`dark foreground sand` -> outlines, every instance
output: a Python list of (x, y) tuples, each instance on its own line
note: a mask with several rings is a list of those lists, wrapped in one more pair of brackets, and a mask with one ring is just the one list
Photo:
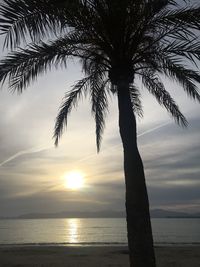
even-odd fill
[[(0, 266), (3, 267), (26, 267), (24, 266), (33, 267), (96, 267), (128, 267), (128, 256), (126, 247), (68, 247), (62, 246), (58, 247), (36, 246), (28, 246), (26, 247), (17, 246), (13, 247), (0, 247)], [(156, 254), (158, 267), (200, 267), (200, 246), (189, 246), (185, 247), (156, 247)]]

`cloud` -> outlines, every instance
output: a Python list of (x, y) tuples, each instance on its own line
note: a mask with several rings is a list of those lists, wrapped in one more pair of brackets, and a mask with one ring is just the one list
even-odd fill
[[(12, 180), (7, 176), (7, 183), (3, 185), (4, 192), (0, 197), (3, 203), (3, 207), (4, 213), (25, 213), (31, 211), (43, 211), (45, 204), (49, 206), (44, 209), (53, 212), (57, 210), (67, 210), (70, 206), (72, 210), (85, 209), (85, 210), (120, 209), (124, 209), (124, 186), (122, 149), (115, 145), (115, 148), (105, 149), (99, 156), (95, 153), (89, 153), (89, 156), (84, 159), (84, 157), (74, 158), (61, 153), (66, 147), (60, 147), (58, 150), (54, 149), (45, 150), (38, 153), (34, 150), (30, 150), (33, 154), (22, 155), (19, 159), (18, 165), (14, 165), (17, 170), (19, 179), (16, 180), (16, 174), (12, 173)], [(155, 131), (149, 131), (139, 139), (141, 152), (143, 156), (150, 198), (151, 207), (173, 207), (173, 206), (185, 208), (193, 204), (193, 210), (197, 209), (196, 203), (198, 203), (199, 187), (197, 188), (199, 172), (199, 167), (198, 160), (200, 157), (198, 144), (198, 130), (199, 120), (192, 120), (190, 129), (184, 131), (171, 124), (164, 126), (166, 123), (159, 126), (163, 127), (154, 126), (150, 128)], [(84, 193), (78, 192), (72, 196), (70, 192), (62, 189), (62, 181), (52, 177), (58, 177), (58, 172), (63, 173), (68, 165), (79, 166), (81, 169), (88, 168), (87, 175), (87, 182), (88, 186)], [(19, 164), (22, 159), (24, 161), (23, 166)], [(73, 155), (79, 155), (77, 150)], [(30, 183), (33, 189), (31, 191), (29, 185)], [(47, 170), (43, 173), (40, 171)]]
[[(95, 125), (90, 113), (90, 106), (89, 99), (80, 104), (78, 109), (73, 111), (69, 118), (67, 132), (63, 136), (60, 145), (57, 149), (53, 148), (52, 134), (56, 115), (65, 92), (70, 89), (75, 80), (79, 79), (82, 74), (78, 65), (70, 63), (67, 71), (63, 70), (52, 72), (46, 76), (40, 78), (21, 95), (9, 94), (5, 85), (1, 91), (0, 122), (0, 215), (15, 215), (28, 212), (55, 212), (69, 209), (82, 210), (124, 209), (124, 195), (123, 152), (118, 127), (118, 112), (116, 99), (110, 104), (110, 112), (107, 117), (107, 121), (101, 153), (97, 156), (95, 144)], [(187, 100), (180, 87), (173, 83), (165, 81), (166, 86), (177, 101), (183, 112), (188, 117), (190, 124), (187, 130), (175, 126), (173, 122), (169, 122), (169, 115), (141, 88), (144, 110), (144, 119), (138, 121), (138, 138), (139, 146), (144, 162), (151, 203), (151, 207), (167, 207), (181, 209), (192, 207), (193, 210), (198, 210), (199, 198), (199, 166), (200, 151), (199, 147), (200, 131), (199, 106)], [(86, 173), (88, 188), (83, 192), (72, 193), (63, 189), (62, 174), (73, 169), (79, 169)]]
[(53, 146), (42, 146), (40, 147), (31, 148), (29, 149), (20, 151), (13, 155), (7, 159), (0, 163), (0, 167), (4, 166), (4, 165), (13, 160), (23, 155), (25, 155), (37, 153), (48, 149), (52, 147)]

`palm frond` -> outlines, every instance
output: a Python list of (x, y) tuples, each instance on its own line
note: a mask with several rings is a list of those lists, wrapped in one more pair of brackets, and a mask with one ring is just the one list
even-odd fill
[(143, 117), (143, 111), (141, 102), (140, 98), (141, 96), (139, 92), (139, 90), (135, 85), (131, 85), (129, 86), (130, 96), (132, 104), (133, 111), (140, 117)]
[(97, 152), (99, 152), (102, 138), (102, 136), (105, 126), (105, 117), (107, 113), (108, 109), (108, 101), (107, 97), (106, 88), (108, 81), (109, 80), (104, 78), (104, 77), (105, 76), (100, 73), (96, 73), (91, 77), (90, 84), (91, 97), (92, 109), (92, 114), (94, 115), (96, 126), (96, 138)]
[(200, 102), (200, 95), (198, 91), (198, 89), (195, 83), (200, 83), (200, 76), (199, 72), (196, 71), (185, 67), (182, 65), (178, 63), (172, 58), (168, 58), (166, 57), (164, 61), (163, 59), (163, 64), (161, 67), (162, 72), (166, 74), (169, 78), (172, 78), (179, 82), (188, 95), (188, 96), (197, 101)]
[(50, 33), (53, 34), (60, 33), (61, 30), (66, 22), (65, 19), (67, 13), (65, 12), (70, 1), (65, 1), (42, 0), (4, 0), (0, 7), (0, 25), (1, 34), (6, 34), (4, 45), (7, 47), (14, 48), (20, 45), (21, 41), (25, 41), (30, 39), (35, 42), (45, 37), (48, 37)]
[(83, 56), (81, 59), (81, 63), (83, 72), (87, 75), (91, 73), (95, 70), (98, 72), (102, 72), (103, 73), (108, 71), (110, 67), (110, 61), (105, 54), (96, 47), (94, 48), (96, 49), (91, 48), (87, 50), (86, 48), (83, 52)]
[(166, 109), (171, 115), (178, 124), (183, 126), (187, 126), (187, 121), (183, 114), (180, 111), (178, 106), (170, 95), (165, 89), (164, 85), (163, 84), (155, 74), (151, 71), (147, 71), (143, 73), (142, 77), (142, 81), (144, 85), (153, 96), (155, 96), (155, 97), (159, 104), (165, 107)]
[(173, 8), (166, 10), (162, 13), (158, 14), (155, 18), (154, 23), (161, 27), (165, 25), (169, 28), (170, 27), (174, 27), (178, 26), (184, 30), (187, 30), (188, 28), (196, 30), (199, 30), (200, 26), (200, 7), (199, 5), (193, 6), (190, 4), (189, 6), (188, 4), (184, 7), (175, 9)]
[(174, 42), (170, 42), (164, 49), (163, 47), (163, 53), (166, 54), (172, 58), (177, 56), (190, 61), (194, 63), (195, 67), (196, 65), (196, 61), (200, 61), (200, 44), (198, 41), (197, 36), (194, 40), (190, 40), (189, 38), (185, 41), (180, 42), (175, 40)]
[(53, 136), (55, 140), (55, 144), (57, 147), (60, 138), (63, 133), (64, 127), (64, 126), (67, 127), (68, 117), (72, 109), (72, 108), (76, 106), (78, 101), (82, 95), (87, 93), (87, 90), (89, 86), (89, 82), (91, 77), (90, 76), (80, 80), (75, 84), (70, 92), (65, 94), (64, 100), (60, 108), (60, 110), (56, 118), (56, 121), (54, 130), (54, 134)]
[(74, 45), (72, 38), (63, 37), (56, 40), (48, 43), (42, 42), (39, 44), (30, 44), (27, 48), (23, 49), (19, 49), (8, 54), (6, 58), (0, 61), (0, 82), (4, 82), (7, 77), (9, 81), (9, 85), (12, 90), (16, 90), (20, 92), (29, 85), (31, 81), (37, 79), (38, 75), (45, 72), (51, 69), (53, 65), (56, 67), (62, 65), (66, 66), (66, 61), (69, 56), (74, 56), (78, 55), (76, 44), (77, 40), (74, 40)]
[(85, 52), (84, 54), (84, 58), (81, 59), (82, 66), (83, 70), (86, 75), (91, 75), (90, 84), (91, 98), (92, 110), (92, 114), (94, 115), (96, 126), (96, 138), (97, 152), (99, 152), (102, 138), (103, 131), (105, 126), (105, 118), (108, 108), (107, 90), (107, 85), (109, 81), (107, 75), (109, 68), (108, 62), (106, 59), (104, 54), (100, 54), (102, 53), (97, 48), (95, 53), (94, 54), (92, 48), (91, 51)]

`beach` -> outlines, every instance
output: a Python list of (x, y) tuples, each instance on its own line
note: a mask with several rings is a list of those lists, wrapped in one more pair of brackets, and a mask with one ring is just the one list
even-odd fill
[[(70, 267), (112, 267), (128, 267), (128, 252), (127, 247), (114, 246), (103, 246), (99, 247), (81, 246), (74, 247), (66, 246), (2, 246), (0, 249), (0, 267), (26, 267), (24, 266), (32, 267), (59, 267), (63, 266)], [(171, 266), (176, 267), (199, 267), (200, 257), (200, 246), (168, 246), (164, 247), (155, 247), (157, 264), (158, 267), (167, 267)]]

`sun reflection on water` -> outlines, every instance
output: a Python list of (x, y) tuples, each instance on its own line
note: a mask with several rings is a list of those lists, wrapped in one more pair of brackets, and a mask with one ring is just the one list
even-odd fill
[(69, 219), (67, 220), (69, 232), (69, 243), (78, 243), (78, 229), (79, 221), (80, 220), (76, 219), (72, 218), (74, 219)]

